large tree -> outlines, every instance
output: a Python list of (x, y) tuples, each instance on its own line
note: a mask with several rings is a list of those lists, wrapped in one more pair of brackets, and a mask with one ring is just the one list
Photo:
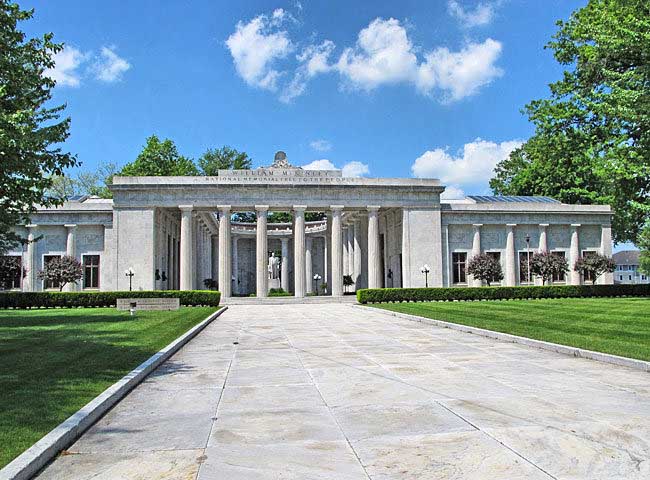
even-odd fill
[(243, 169), (249, 170), (252, 166), (252, 160), (245, 152), (241, 152), (228, 146), (224, 146), (218, 149), (209, 149), (200, 157), (198, 162), (201, 174), (208, 176), (214, 176), (218, 175), (218, 170), (234, 169), (238, 170)]
[(646, 0), (590, 0), (586, 6), (573, 13), (568, 21), (558, 21), (559, 30), (548, 45), (558, 62), (566, 67), (563, 77), (550, 85), (550, 98), (531, 101), (524, 110), (535, 126), (535, 133), (526, 143), (498, 165), (490, 185), (496, 194), (531, 195), (549, 195), (566, 202), (592, 204), (611, 204), (614, 210), (613, 233), (615, 242), (635, 241), (650, 212), (650, 3)]
[(166, 139), (162, 141), (154, 134), (146, 139), (146, 144), (141, 152), (134, 161), (124, 166), (118, 175), (127, 176), (187, 176), (198, 175), (198, 171), (191, 158), (180, 155), (173, 141)]
[(53, 34), (47, 33), (41, 37), (28, 39), (17, 24), (33, 17), (33, 10), (21, 10), (17, 4), (4, 0), (0, 0), (0, 252), (6, 250), (21, 240), (12, 230), (13, 226), (26, 222), (37, 204), (48, 206), (60, 205), (65, 198), (48, 191), (53, 181), (53, 176), (62, 175), (65, 168), (77, 165), (76, 157), (62, 150), (61, 144), (69, 135), (70, 118), (61, 118), (65, 105), (54, 106), (49, 103), (55, 82), (46, 75), (46, 70), (54, 68), (53, 55), (62, 49), (62, 44), (53, 43)]
[(638, 242), (638, 246), (640, 250), (640, 268), (641, 272), (650, 275), (650, 222), (648, 222), (644, 228), (639, 236)]

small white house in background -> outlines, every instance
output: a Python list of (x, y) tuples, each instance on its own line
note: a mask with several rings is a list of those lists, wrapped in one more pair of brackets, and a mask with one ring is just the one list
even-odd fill
[(639, 258), (640, 252), (637, 250), (628, 250), (615, 253), (612, 257), (616, 264), (616, 269), (614, 273), (614, 282), (622, 284), (646, 284), (650, 283), (650, 276), (639, 271)]

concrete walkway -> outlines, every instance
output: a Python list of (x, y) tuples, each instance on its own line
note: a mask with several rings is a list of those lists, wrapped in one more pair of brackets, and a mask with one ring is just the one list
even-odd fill
[(510, 479), (650, 479), (650, 375), (639, 371), (561, 355), (398, 319), (371, 309), (364, 310), (346, 305), (234, 306), (144, 382), (41, 474), (40, 479), (334, 479)]

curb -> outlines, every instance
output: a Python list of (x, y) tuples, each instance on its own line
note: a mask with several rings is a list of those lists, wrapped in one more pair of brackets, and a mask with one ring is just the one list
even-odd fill
[(227, 305), (222, 307), (158, 352), (153, 355), (104, 391), (46, 435), (7, 465), (0, 472), (0, 480), (26, 480), (31, 478), (63, 450), (68, 447), (81, 436), (83, 432), (91, 426), (141, 382), (154, 370), (202, 331), (209, 324), (227, 310)]
[[(514, 343), (571, 356), (593, 360), (643, 371), (650, 372), (650, 362), (599, 352), (544, 341), (532, 339), (485, 329), (438, 320), (431, 319), (414, 315), (396, 312), (375, 308), (375, 310), (388, 315), (422, 323), (486, 337), (507, 342)], [(358, 308), (368, 308), (360, 305), (354, 305)]]

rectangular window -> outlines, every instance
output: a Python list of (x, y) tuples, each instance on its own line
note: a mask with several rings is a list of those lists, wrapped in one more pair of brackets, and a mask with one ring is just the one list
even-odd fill
[(83, 267), (84, 271), (83, 284), (83, 288), (99, 288), (100, 260), (100, 255), (83, 255)]
[[(584, 281), (587, 282), (593, 282), (593, 274), (590, 272), (586, 272), (584, 275)], [(597, 254), (597, 252), (593, 251), (584, 251), (582, 252), (583, 258), (585, 258)]]
[(462, 283), (466, 283), (466, 270), (467, 252), (452, 252), (453, 278), (453, 283), (457, 284)]
[[(566, 282), (566, 279), (565, 272), (560, 272), (562, 273), (553, 275), (552, 281), (555, 282)], [(566, 257), (566, 253), (563, 251), (555, 251), (551, 253), (553, 254), (564, 258)]]
[(4, 277), (0, 278), (0, 288), (8, 290), (13, 289), (20, 289), (22, 282), (22, 275), (23, 271), (22, 266), (22, 257), (15, 255), (17, 256), (6, 256), (2, 258), (12, 259), (16, 262), (17, 268), (13, 271), (6, 278)]
[(529, 283), (529, 277), (530, 279), (530, 283), (532, 283), (534, 279), (533, 275), (528, 276), (528, 264), (529, 258), (532, 258), (534, 252), (530, 251), (531, 252), (519, 252), (519, 278), (520, 284), (524, 284)]
[[(48, 280), (44, 280), (43, 287), (45, 289), (59, 289), (60, 287), (60, 282), (56, 281)], [(42, 258), (44, 258), (43, 263), (44, 267), (48, 265), (52, 260), (61, 258), (61, 256), (59, 255), (46, 255)]]
[[(501, 253), (499, 252), (487, 252), (487, 255), (493, 258), (499, 263), (501, 262)], [(491, 281), (492, 283), (496, 282), (500, 282), (501, 281), (494, 278), (492, 278)]]

